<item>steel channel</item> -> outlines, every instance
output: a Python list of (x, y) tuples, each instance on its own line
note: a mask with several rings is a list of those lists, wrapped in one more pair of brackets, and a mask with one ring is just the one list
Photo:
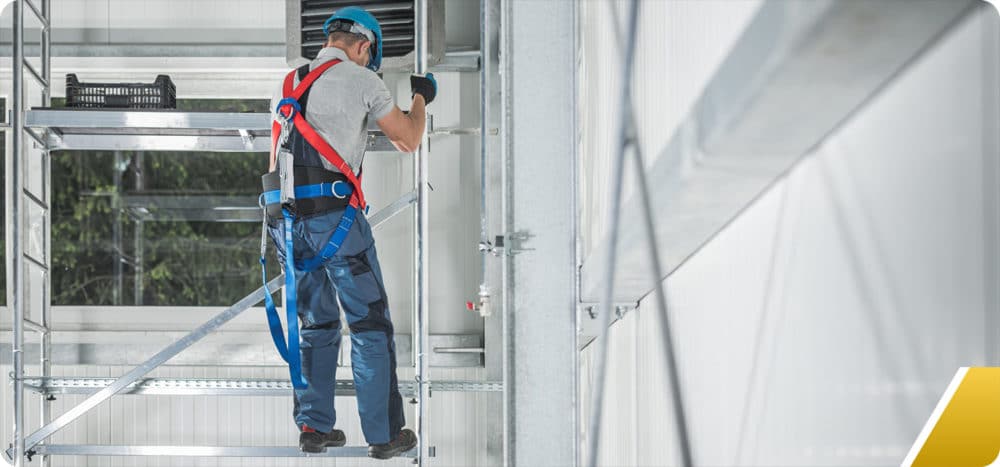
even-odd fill
[[(428, 243), (429, 228), (428, 183), (429, 159), (427, 126), (425, 126), (414, 163), (414, 183), (417, 194), (417, 204), (414, 212), (415, 222), (415, 249), (414, 294), (415, 292), (413, 326), (415, 378), (417, 385), (415, 424), (418, 439), (416, 463), (422, 466), (427, 453), (426, 409), (425, 404), (429, 396), (429, 388), (425, 380), (427, 373), (427, 349), (428, 333), (427, 312), (429, 308), (428, 265), (429, 260)], [(414, 5), (415, 13), (415, 65), (414, 69), (417, 74), (427, 73), (428, 53), (428, 0), (417, 0)]]
[[(259, 288), (233, 305), (206, 322), (179, 340), (171, 344), (140, 365), (123, 375), (108, 386), (92, 395), (28, 437), (24, 444), (25, 448), (32, 448), (88, 411), (138, 380), (151, 371), (226, 323), (247, 309), (263, 300), (265, 291), (275, 291), (283, 285), (284, 275), (282, 274), (272, 280), (264, 287)], [(19, 378), (16, 382), (23, 387), (23, 379)]]
[(12, 308), (13, 404), (13, 445), (8, 456), (15, 467), (23, 467), (25, 459), (24, 415), (24, 373), (23, 350), (25, 306), (25, 300), (23, 247), (21, 237), (23, 226), (22, 214), (24, 200), (20, 195), (23, 190), (22, 169), (24, 138), (24, 102), (23, 89), (24, 43), (23, 31), (24, 21), (24, 0), (14, 0), (13, 8), (12, 40), (13, 44), (11, 109), (12, 145), (12, 157), (8, 158), (10, 162), (7, 174), (7, 185), (8, 201), (11, 205), (8, 216), (7, 243), (12, 250), (8, 264), (10, 281), (8, 292), (8, 302)]

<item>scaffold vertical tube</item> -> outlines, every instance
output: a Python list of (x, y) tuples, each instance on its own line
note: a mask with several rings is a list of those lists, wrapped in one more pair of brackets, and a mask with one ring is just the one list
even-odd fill
[[(45, 328), (41, 336), (40, 349), (40, 364), (41, 375), (46, 378), (51, 376), (52, 335), (51, 304), (52, 267), (51, 242), (51, 227), (52, 217), (50, 211), (45, 215), (45, 230), (43, 243), (46, 263), (50, 267), (43, 272), (44, 276), (41, 324)], [(42, 0), (41, 11), (44, 18), (50, 26), (42, 29), (41, 54), (41, 65), (42, 75), (46, 85), (43, 89), (42, 100), (42, 107), (50, 107), (51, 100), (51, 0)], [(51, 174), (51, 153), (46, 147), (42, 154), (43, 168), (43, 197), (50, 210), (52, 205)], [(40, 418), (42, 427), (51, 421), (51, 396), (41, 396), (40, 401)], [(41, 458), (41, 467), (48, 467), (51, 463), (51, 457), (44, 454)]]
[(11, 247), (10, 264), (10, 278), (8, 298), (12, 311), (12, 351), (13, 401), (14, 407), (12, 464), (16, 467), (22, 467), (25, 461), (24, 450), (25, 446), (24, 431), (24, 370), (23, 351), (24, 329), (24, 273), (23, 244), (21, 237), (23, 228), (22, 163), (24, 139), (23, 102), (23, 79), (24, 45), (23, 29), (25, 0), (17, 0), (13, 3), (12, 36), (13, 48), (11, 106), (11, 127), (12, 153), (10, 157), (10, 170), (7, 174), (7, 194), (11, 209), (6, 240)]
[[(414, 212), (415, 224), (414, 306), (413, 327), (415, 376), (417, 385), (415, 419), (414, 424), (418, 438), (416, 464), (422, 465), (427, 455), (427, 431), (425, 427), (425, 403), (428, 397), (428, 387), (426, 383), (427, 357), (426, 347), (428, 338), (427, 313), (429, 307), (428, 280), (428, 235), (429, 231), (428, 186), (428, 136), (425, 128), (414, 162), (414, 183), (417, 194), (416, 208)], [(416, 0), (415, 47), (415, 73), (426, 74), (428, 66), (428, 0)]]

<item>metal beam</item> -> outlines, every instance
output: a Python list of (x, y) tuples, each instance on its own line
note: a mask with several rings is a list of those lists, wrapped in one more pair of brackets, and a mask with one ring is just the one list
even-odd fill
[[(51, 150), (186, 151), (239, 152), (270, 152), (271, 114), (265, 113), (154, 111), (58, 109), (36, 109), (26, 112), (25, 125), (30, 128), (50, 128), (48, 144)], [(396, 148), (374, 122), (369, 122), (367, 150), (375, 152), (397, 152)], [(433, 131), (433, 123), (429, 120), (429, 131)]]
[[(52, 344), (48, 358), (53, 365), (68, 366), (88, 365), (107, 366), (133, 366), (138, 365), (173, 341), (178, 332), (158, 332), (152, 337), (148, 331), (56, 331), (51, 334), (57, 344)], [(254, 332), (220, 331), (205, 339), (196, 346), (183, 352), (161, 366), (189, 367), (193, 366), (224, 367), (248, 366), (263, 367), (288, 367), (275, 350), (268, 333), (262, 330)], [(428, 356), (428, 366), (434, 368), (478, 368), (483, 366), (482, 354), (474, 352), (454, 352), (449, 349), (482, 349), (482, 337), (477, 334), (431, 334), (428, 340), (431, 351)], [(409, 361), (412, 339), (409, 334), (395, 334), (397, 361)], [(30, 362), (37, 362), (41, 355), (39, 344), (26, 344), (23, 349), (24, 358)], [(351, 341), (345, 338), (338, 357), (341, 366), (350, 367)], [(10, 348), (0, 347), (0, 361), (10, 361)], [(44, 332), (38, 323), (29, 326), (30, 330)], [(123, 310), (122, 319), (136, 320)]]
[(577, 384), (578, 354), (576, 343), (576, 147), (576, 81), (577, 77), (576, 20), (577, 3), (568, 1), (504, 2), (504, 47), (503, 51), (505, 114), (511, 119), (505, 123), (508, 195), (505, 250), (512, 281), (508, 288), (513, 300), (505, 308), (509, 337), (506, 347), (509, 352), (507, 436), (509, 463), (521, 466), (557, 463), (568, 465), (579, 465)]
[[(289, 380), (257, 379), (235, 379), (147, 378), (131, 384), (121, 391), (121, 395), (178, 395), (201, 396), (255, 396), (288, 397), (293, 388)], [(90, 378), (74, 377), (70, 378), (50, 377), (48, 378), (26, 378), (25, 383), (26, 389), (46, 395), (69, 394), (92, 394), (115, 382), (113, 378)], [(502, 390), (502, 383), (487, 381), (433, 381), (429, 383), (434, 392), (498, 392)], [(357, 392), (353, 380), (337, 380), (335, 390), (337, 395), (352, 396)], [(412, 381), (402, 381), (399, 385), (401, 394), (406, 397), (413, 397), (416, 392), (416, 383)]]
[[(266, 446), (257, 447), (245, 446), (174, 446), (156, 445), (152, 446), (106, 445), (60, 445), (39, 445), (31, 450), (37, 455), (115, 456), (193, 457), (329, 457), (368, 458), (368, 446), (348, 446), (336, 448), (328, 448), (323, 453), (304, 453), (296, 447)], [(416, 448), (399, 455), (399, 457), (416, 457)]]
[[(686, 120), (676, 130), (670, 143), (661, 151), (647, 173), (653, 182), (651, 197), (657, 200), (655, 217), (662, 220), (657, 236), (666, 275), (671, 273), (804, 155), (818, 145), (978, 3), (973, 0), (895, 0), (846, 2), (834, 0), (803, 2), (771, 0), (765, 2), (711, 80)], [(615, 301), (632, 302), (645, 296), (658, 278), (650, 278), (647, 252), (642, 248), (623, 249), (615, 271)], [(581, 299), (588, 301), (598, 300), (608, 242), (599, 242), (584, 261), (581, 273)], [(636, 245), (644, 243), (641, 201), (635, 194), (622, 206), (621, 245)]]

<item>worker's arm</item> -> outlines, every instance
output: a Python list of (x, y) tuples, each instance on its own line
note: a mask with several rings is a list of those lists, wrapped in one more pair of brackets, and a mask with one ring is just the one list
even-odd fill
[(416, 94), (413, 99), (410, 112), (406, 115), (397, 107), (384, 117), (377, 121), (379, 127), (397, 149), (403, 152), (415, 152), (421, 141), (426, 124), (425, 102), (422, 95)]
[(405, 114), (397, 107), (377, 121), (380, 128), (390, 140), (397, 149), (403, 152), (415, 152), (420, 144), (426, 124), (426, 105), (432, 102), (437, 93), (437, 84), (432, 74), (428, 74), (425, 76), (411, 75), (411, 88), (414, 95), (409, 114)]

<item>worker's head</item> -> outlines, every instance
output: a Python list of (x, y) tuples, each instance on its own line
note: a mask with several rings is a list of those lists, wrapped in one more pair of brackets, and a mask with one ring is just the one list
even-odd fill
[(327, 37), (326, 46), (339, 48), (345, 51), (351, 61), (375, 71), (380, 68), (382, 55), (382, 33), (380, 25), (376, 18), (362, 8), (353, 6), (339, 9), (324, 23), (323, 30)]
[(367, 67), (371, 56), (371, 42), (364, 35), (338, 30), (330, 33), (326, 44), (327, 47), (336, 47), (344, 51), (347, 55), (348, 59), (360, 66)]

